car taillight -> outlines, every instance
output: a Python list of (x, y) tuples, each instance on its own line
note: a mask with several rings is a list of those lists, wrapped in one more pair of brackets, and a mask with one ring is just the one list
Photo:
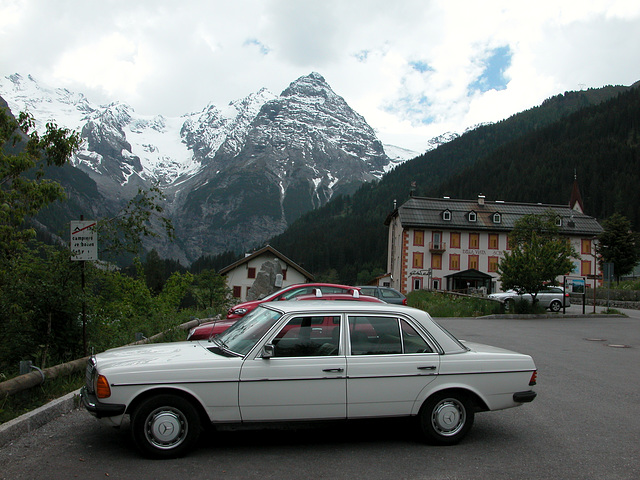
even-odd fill
[(403, 299), (402, 303), (403, 305), (407, 305), (407, 299), (405, 299), (407, 298)]
[(106, 398), (110, 397), (111, 393), (109, 384), (105, 376), (99, 375), (97, 379), (96, 388), (96, 396), (99, 398)]
[(537, 370), (536, 370), (532, 373), (529, 384), (531, 386), (536, 385), (537, 381)]

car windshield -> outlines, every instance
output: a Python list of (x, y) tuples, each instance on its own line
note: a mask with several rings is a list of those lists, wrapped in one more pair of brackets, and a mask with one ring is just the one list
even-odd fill
[(259, 307), (240, 320), (236, 322), (229, 328), (215, 338), (215, 343), (227, 351), (243, 356), (247, 354), (270, 328), (275, 324), (282, 314), (267, 308)]

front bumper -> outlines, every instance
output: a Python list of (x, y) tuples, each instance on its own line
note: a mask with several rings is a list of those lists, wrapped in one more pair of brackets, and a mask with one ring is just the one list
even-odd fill
[(81, 390), (81, 397), (83, 404), (87, 411), (98, 418), (102, 418), (119, 416), (124, 414), (126, 409), (126, 405), (114, 404), (109, 404), (101, 403), (95, 395), (88, 392), (85, 385)]
[(513, 394), (513, 398), (514, 402), (519, 403), (526, 403), (531, 402), (535, 399), (537, 395), (536, 392), (530, 390), (530, 391), (517, 392)]

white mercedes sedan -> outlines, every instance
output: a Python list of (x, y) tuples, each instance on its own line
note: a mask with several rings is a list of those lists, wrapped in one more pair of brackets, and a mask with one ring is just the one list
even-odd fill
[(221, 334), (208, 340), (143, 345), (113, 349), (92, 357), (87, 367), (86, 385), (81, 389), (84, 406), (91, 414), (119, 427), (125, 415), (129, 415), (134, 442), (145, 456), (164, 458), (180, 456), (194, 448), (205, 425), (222, 426), (232, 424), (260, 425), (266, 422), (279, 422), (343, 420), (384, 417), (413, 417), (417, 432), (426, 442), (446, 445), (458, 443), (472, 427), (475, 413), (519, 406), (535, 399), (536, 367), (530, 356), (494, 347), (457, 340), (423, 311), (404, 306), (359, 302), (308, 301), (264, 303)]

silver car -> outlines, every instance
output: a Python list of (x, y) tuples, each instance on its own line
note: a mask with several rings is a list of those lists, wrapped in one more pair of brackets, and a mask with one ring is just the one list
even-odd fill
[[(554, 312), (558, 312), (564, 307), (569, 305), (569, 294), (565, 292), (564, 288), (557, 286), (551, 286), (542, 288), (538, 293), (536, 299), (541, 306)], [(513, 311), (514, 306), (516, 301), (521, 300), (525, 300), (532, 303), (532, 295), (528, 293), (520, 294), (514, 290), (508, 290), (508, 291), (489, 295), (489, 298), (499, 300), (504, 303), (505, 311)]]

